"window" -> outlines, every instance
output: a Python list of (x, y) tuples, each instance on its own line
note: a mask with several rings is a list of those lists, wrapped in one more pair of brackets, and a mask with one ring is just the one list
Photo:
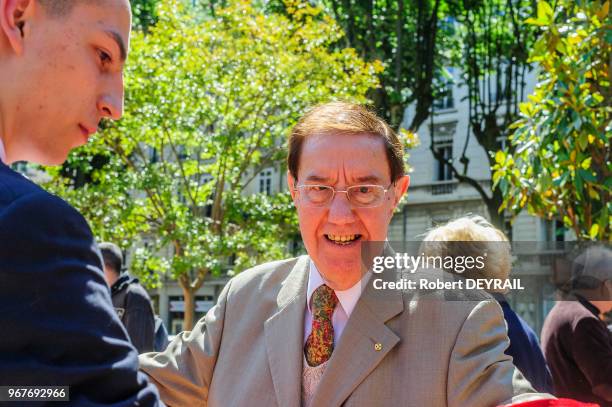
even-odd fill
[(434, 99), (433, 105), (435, 110), (441, 110), (450, 109), (454, 108), (454, 103), (452, 85), (448, 85), (444, 91), (444, 93), (441, 97)]
[(436, 151), (443, 157), (444, 161), (436, 159), (434, 173), (435, 181), (449, 181), (453, 179), (453, 175), (451, 170), (451, 166), (445, 161), (452, 161), (453, 157), (453, 138), (456, 127), (456, 123), (450, 123), (446, 124), (438, 124), (431, 127), (435, 152)]
[(159, 154), (157, 149), (153, 147), (150, 147), (149, 152), (149, 159), (150, 163), (157, 163), (159, 160)]
[(544, 242), (561, 242), (565, 241), (565, 233), (566, 229), (562, 221), (558, 220), (547, 220), (543, 219), (542, 221)]
[[(170, 334), (176, 335), (183, 330), (183, 323), (185, 304), (183, 296), (170, 296), (169, 299)], [(195, 304), (195, 314), (194, 316), (196, 321), (205, 315), (214, 305), (215, 301), (213, 295), (198, 295), (194, 298)]]
[[(451, 168), (449, 164), (443, 161), (437, 160), (436, 167), (436, 181), (448, 181), (452, 180), (452, 173)], [(452, 144), (445, 144), (439, 143), (436, 147), (437, 152), (441, 154), (444, 160), (452, 160)]]
[(259, 173), (259, 193), (264, 193), (268, 195), (271, 195), (272, 191), (271, 184), (272, 186), (272, 176), (273, 170), (271, 169), (267, 169)]
[(454, 104), (453, 89), (454, 83), (452, 78), (452, 74), (453, 70), (449, 68), (447, 71), (451, 77), (443, 77), (440, 92), (436, 98), (433, 102), (433, 106), (434, 110), (441, 110), (450, 109), (454, 108)]
[(510, 242), (513, 240), (513, 227), (512, 225), (511, 218), (505, 218), (504, 221), (504, 226), (505, 230), (504, 231), (507, 237)]

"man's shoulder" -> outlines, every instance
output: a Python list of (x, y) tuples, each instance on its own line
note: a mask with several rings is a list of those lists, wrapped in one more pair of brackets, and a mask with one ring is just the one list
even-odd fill
[(21, 206), (29, 204), (38, 205), (44, 204), (42, 210), (46, 207), (50, 210), (64, 211), (75, 214), (79, 213), (62, 199), (57, 196), (50, 193), (38, 185), (21, 174), (0, 163), (0, 210), (6, 209), (15, 206)]
[(127, 298), (140, 300), (148, 302), (150, 301), (149, 295), (143, 285), (137, 280), (133, 280), (125, 287)]
[(24, 176), (24, 175), (13, 170), (0, 162), (0, 208), (10, 205), (14, 201), (29, 195), (35, 195), (41, 193), (45, 193), (48, 195), (52, 195), (45, 191), (39, 186)]
[(594, 320), (599, 321), (599, 319), (582, 304), (577, 300), (561, 300), (563, 301), (558, 301), (552, 309), (547, 317), (548, 320), (556, 325), (570, 324), (574, 329), (578, 323), (584, 320)]
[(72, 230), (76, 227), (81, 231), (86, 230), (89, 234), (89, 228), (81, 214), (64, 200), (46, 191), (37, 185), (26, 179), (20, 180), (14, 180), (12, 175), (5, 176), (5, 170), (0, 175), (0, 222), (5, 230), (15, 233), (16, 229), (11, 229), (10, 225), (15, 224), (22, 226), (18, 229), (27, 232), (28, 228), (23, 228), (24, 224), (36, 225), (36, 228), (29, 228), (30, 231), (49, 229), (62, 235)]
[(231, 283), (234, 290), (239, 289), (249, 289), (253, 288), (262, 289), (269, 286), (276, 286), (282, 283), (287, 278), (299, 261), (305, 262), (309, 260), (307, 256), (285, 259), (261, 264), (240, 273), (231, 279)]

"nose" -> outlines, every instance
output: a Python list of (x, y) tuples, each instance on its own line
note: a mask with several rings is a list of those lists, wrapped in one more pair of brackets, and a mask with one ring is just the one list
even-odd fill
[(349, 201), (346, 193), (339, 193), (337, 191), (332, 201), (329, 205), (328, 222), (333, 223), (339, 225), (349, 224), (355, 222), (355, 216), (353, 210)]
[(123, 114), (124, 91), (123, 76), (119, 75), (108, 79), (108, 80), (105, 84), (104, 90), (100, 96), (97, 104), (97, 108), (101, 116), (113, 120), (119, 120)]

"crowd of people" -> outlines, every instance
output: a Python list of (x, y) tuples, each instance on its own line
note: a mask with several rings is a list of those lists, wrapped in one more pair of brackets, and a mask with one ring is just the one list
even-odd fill
[[(0, 341), (0, 387), (69, 386), (69, 405), (82, 406), (433, 406), (482, 407), (523, 404), (533, 406), (612, 405), (612, 338), (600, 314), (612, 309), (609, 249), (604, 247), (586, 254), (576, 262), (567, 299), (554, 306), (544, 325), (541, 350), (535, 333), (509, 306), (502, 293), (477, 290), (389, 290), (381, 294), (370, 284), (371, 274), (362, 262), (361, 249), (365, 244), (386, 241), (391, 217), (410, 185), (404, 162), (404, 149), (395, 131), (374, 113), (357, 103), (329, 102), (308, 110), (290, 132), (287, 159), (287, 182), (296, 210), (306, 255), (256, 266), (233, 277), (222, 291), (215, 306), (189, 331), (180, 333), (169, 344), (155, 341), (155, 316), (146, 291), (124, 271), (123, 254), (115, 244), (97, 244), (83, 216), (63, 200), (47, 192), (8, 166), (22, 160), (48, 165), (63, 163), (70, 150), (87, 142), (101, 119), (119, 120), (123, 106), (123, 67), (128, 51), (131, 17), (128, 0), (0, 0), (0, 324), (4, 333)], [(482, 217), (465, 217), (430, 231), (423, 244), (441, 255), (448, 252), (452, 241), (473, 242), (463, 250), (480, 250), (496, 241), (504, 249), (489, 262), (483, 272), (507, 279), (511, 266), (508, 239)], [(433, 280), (454, 270), (424, 270), (418, 277)]]

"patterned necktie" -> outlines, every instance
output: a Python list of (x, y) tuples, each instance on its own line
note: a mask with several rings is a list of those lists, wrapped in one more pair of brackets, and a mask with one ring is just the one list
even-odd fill
[(312, 327), (312, 331), (308, 337), (304, 349), (306, 359), (309, 365), (313, 367), (326, 362), (331, 356), (334, 346), (334, 333), (333, 326), (331, 321), (333, 312), (338, 302), (338, 299), (335, 293), (331, 288), (324, 284), (318, 287), (312, 294), (312, 310), (313, 316)]

